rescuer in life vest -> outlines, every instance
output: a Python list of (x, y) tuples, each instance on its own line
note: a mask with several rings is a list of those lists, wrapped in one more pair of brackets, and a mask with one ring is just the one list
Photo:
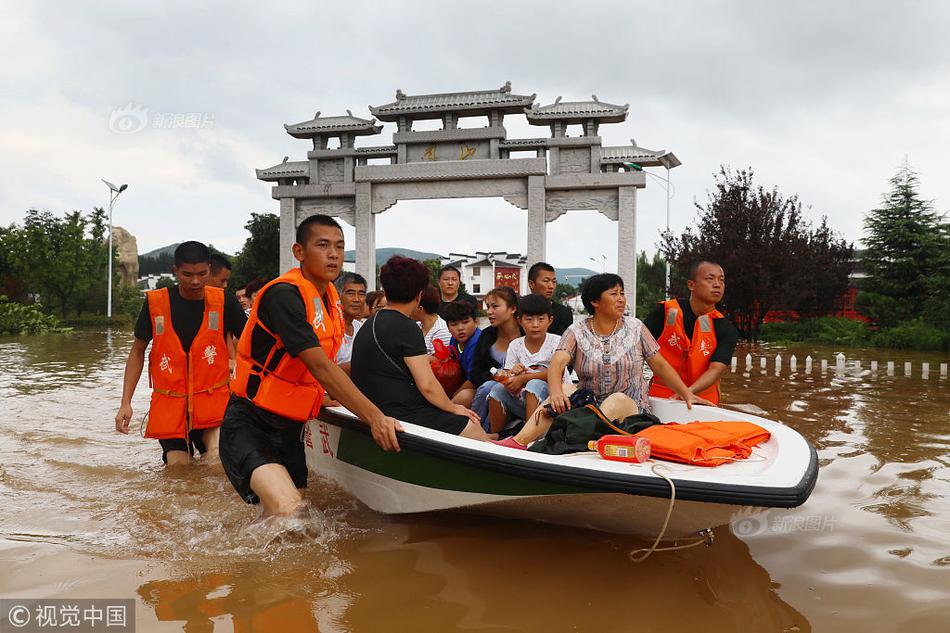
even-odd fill
[(308, 474), (302, 437), (302, 424), (318, 416), (326, 391), (371, 427), (373, 438), (384, 450), (399, 450), (395, 431), (403, 429), (394, 418), (387, 417), (357, 389), (345, 372), (334, 362), (344, 334), (344, 321), (339, 297), (333, 283), (341, 271), (344, 258), (344, 235), (338, 223), (327, 215), (312, 215), (298, 226), (292, 252), (300, 265), (265, 285), (255, 297), (248, 323), (238, 343), (235, 373), (231, 383), (232, 394), (221, 429), (221, 462), (231, 483), (246, 503), (263, 505), (263, 516), (293, 514), (303, 502), (300, 490), (306, 487)]
[[(659, 344), (661, 354), (679, 374), (683, 381), (693, 393), (717, 405), (720, 401), (719, 380), (730, 364), (738, 336), (735, 326), (716, 309), (716, 304), (722, 299), (725, 288), (724, 272), (720, 265), (707, 260), (694, 262), (690, 267), (687, 285), (691, 293), (688, 300), (671, 299), (663, 302), (643, 321)], [(650, 396), (666, 398), (676, 397), (673, 391), (658, 377), (654, 376), (650, 389)]]
[(143, 369), (146, 349), (151, 341), (149, 360), (149, 380), (152, 391), (145, 436), (160, 440), (163, 460), (167, 465), (188, 464), (195, 451), (203, 454), (204, 462), (217, 462), (219, 429), (228, 400), (229, 358), (225, 335), (241, 336), (247, 318), (235, 297), (208, 283), (211, 276), (210, 251), (203, 243), (189, 240), (176, 247), (172, 271), (178, 283), (175, 287), (148, 291), (135, 327), (133, 343), (126, 363), (121, 404), (115, 419), (116, 430), (127, 435), (133, 412), (131, 401)]

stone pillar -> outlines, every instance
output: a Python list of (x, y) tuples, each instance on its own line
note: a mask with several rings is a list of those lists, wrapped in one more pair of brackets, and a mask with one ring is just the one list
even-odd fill
[(375, 221), (375, 216), (372, 212), (371, 197), (371, 182), (356, 182), (355, 203), (356, 255), (356, 272), (361, 275), (367, 280), (368, 286), (367, 290), (376, 290)]
[(529, 267), (535, 263), (545, 260), (546, 236), (546, 209), (545, 176), (528, 176), (528, 215), (527, 238), (527, 266)]
[(280, 198), (280, 217), (279, 221), (280, 237), (279, 241), (280, 245), (279, 262), (281, 274), (295, 267), (297, 263), (293, 255), (292, 247), (295, 242), (295, 237), (297, 225), (295, 198)]
[(624, 281), (627, 304), (631, 315), (636, 316), (636, 290), (637, 286), (636, 265), (637, 246), (636, 241), (636, 199), (637, 191), (634, 186), (618, 187), (618, 273)]

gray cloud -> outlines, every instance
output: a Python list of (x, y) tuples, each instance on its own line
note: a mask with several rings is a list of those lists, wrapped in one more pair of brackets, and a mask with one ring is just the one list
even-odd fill
[[(598, 95), (602, 100), (631, 104), (629, 121), (601, 128), (607, 144), (620, 144), (634, 136), (644, 146), (674, 150), (685, 163), (672, 173), (676, 187), (671, 224), (680, 229), (693, 217), (692, 199), (704, 200), (718, 165), (753, 166), (762, 184), (800, 195), (815, 219), (824, 213), (848, 239), (860, 238), (862, 213), (877, 204), (888, 178), (906, 154), (921, 173), (923, 193), (944, 209), (950, 199), (945, 148), (950, 140), (950, 41), (945, 36), (950, 6), (940, 2), (656, 3), (383, 3), (171, 4), (167, 5), (30, 3), (0, 26), (0, 140), (0, 222), (17, 221), (28, 206), (62, 210), (102, 203), (100, 176), (131, 182), (122, 209), (143, 250), (197, 234), (224, 248), (239, 248), (248, 212), (277, 209), (266, 184), (255, 181), (253, 169), (304, 156), (307, 143), (287, 137), (280, 124), (306, 120), (316, 111), (366, 113), (366, 105), (389, 102), (396, 88), (414, 93), (493, 88), (510, 79), (516, 91), (537, 92), (541, 102)], [(503, 202), (470, 203), (450, 207), (437, 250), (460, 250), (464, 241), (483, 249), (501, 248), (499, 235), (523, 235), (522, 214), (508, 212)], [(582, 214), (550, 225), (554, 237), (567, 225), (578, 238), (569, 250), (550, 244), (552, 261), (581, 264), (605, 251), (615, 258), (613, 226)], [(213, 118), (212, 127), (151, 129), (122, 137), (109, 131), (110, 112), (131, 102), (157, 113), (196, 113)], [(434, 210), (430, 204), (399, 203), (399, 223), (382, 218), (378, 244), (412, 246)], [(665, 219), (665, 192), (652, 181), (640, 197), (639, 246), (651, 251)], [(484, 208), (492, 223), (457, 236), (454, 214), (470, 214)], [(514, 117), (509, 122), (510, 136), (544, 134)], [(373, 144), (389, 143), (389, 125)]]

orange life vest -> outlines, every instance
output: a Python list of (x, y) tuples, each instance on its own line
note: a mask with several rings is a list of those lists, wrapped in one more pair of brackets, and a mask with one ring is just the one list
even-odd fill
[(651, 456), (660, 459), (702, 466), (715, 466), (728, 462), (744, 459), (751, 455), (752, 447), (770, 439), (770, 433), (761, 427), (752, 423), (743, 421), (717, 421), (703, 422), (695, 421), (683, 424), (674, 423), (654, 425), (636, 434), (637, 437), (644, 437), (650, 440)]
[[(258, 407), (289, 419), (303, 422), (316, 417), (321, 406), (325, 390), (311, 374), (303, 362), (288, 353), (279, 336), (267, 329), (259, 319), (258, 312), (262, 297), (276, 283), (287, 283), (296, 286), (300, 292), (306, 308), (307, 318), (328, 358), (335, 359), (343, 338), (345, 328), (341, 305), (336, 289), (332, 283), (327, 285), (326, 296), (329, 305), (325, 304), (314, 285), (303, 277), (300, 269), (293, 269), (265, 285), (256, 297), (246, 326), (238, 343), (234, 377), (231, 382), (231, 390), (234, 394), (248, 399)], [(252, 336), (261, 329), (273, 339), (273, 344), (262, 358), (252, 356)]]
[(228, 350), (224, 334), (224, 291), (207, 285), (204, 290), (204, 317), (188, 352), (184, 350), (172, 323), (168, 287), (146, 292), (152, 326), (152, 340), (149, 361), (149, 377), (152, 390), (146, 437), (161, 439), (186, 438), (189, 430), (213, 428), (219, 426), (223, 417), (229, 396), (228, 384), (229, 376)]
[[(710, 363), (709, 359), (716, 348), (717, 344), (713, 321), (724, 316), (716, 309), (697, 317), (691, 339), (686, 336), (681, 306), (675, 298), (662, 303), (665, 308), (665, 323), (664, 328), (658, 340), (661, 354), (679, 375), (688, 388), (708, 369)], [(666, 398), (671, 397), (676, 393), (662, 381), (658, 376), (654, 375), (649, 392), (651, 396)], [(718, 405), (720, 400), (719, 380), (698, 394), (696, 394)]]

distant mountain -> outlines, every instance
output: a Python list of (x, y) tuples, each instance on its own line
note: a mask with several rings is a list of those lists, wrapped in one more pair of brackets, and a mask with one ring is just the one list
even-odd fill
[(147, 257), (156, 259), (165, 255), (173, 255), (175, 250), (181, 243), (175, 243), (170, 245), (158, 248), (148, 252), (139, 255), (140, 259)]
[[(376, 262), (378, 266), (383, 265), (388, 259), (394, 255), (399, 255), (423, 261), (427, 259), (440, 259), (441, 255), (434, 253), (418, 251), (399, 247), (376, 248)], [(344, 252), (344, 257), (345, 261), (355, 261), (355, 250), (350, 250)]]
[(578, 286), (582, 281), (588, 277), (598, 274), (596, 271), (586, 268), (556, 268), (558, 283)]

